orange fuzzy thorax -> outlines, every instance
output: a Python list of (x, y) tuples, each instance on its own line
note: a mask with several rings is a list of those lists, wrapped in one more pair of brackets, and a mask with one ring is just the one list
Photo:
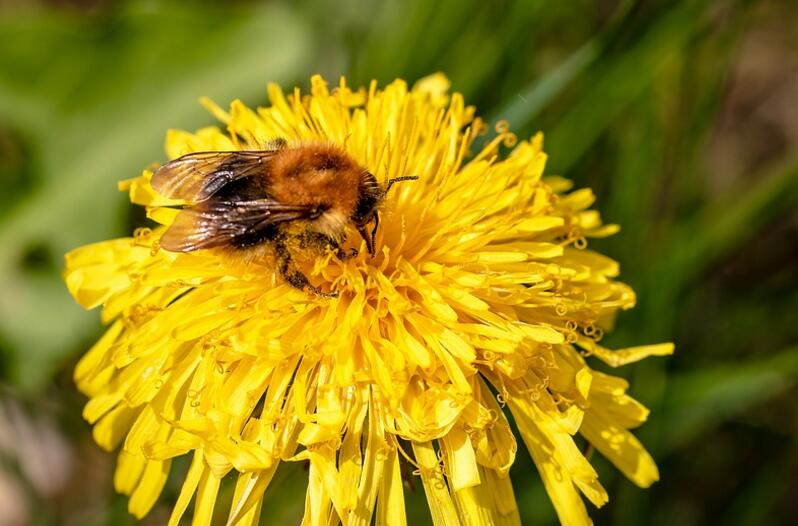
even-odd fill
[(284, 203), (327, 205), (345, 212), (347, 216), (354, 209), (358, 196), (358, 185), (364, 170), (338, 147), (328, 144), (313, 144), (284, 149), (276, 155), (269, 166), (270, 192), (275, 199)]

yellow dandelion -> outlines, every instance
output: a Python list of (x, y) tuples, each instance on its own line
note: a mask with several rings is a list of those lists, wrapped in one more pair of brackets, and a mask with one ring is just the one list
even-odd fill
[[(469, 148), (486, 126), (440, 74), (408, 87), (403, 81), (353, 91), (342, 82), (332, 91), (320, 77), (313, 77), (310, 96), (269, 86), (270, 107), (253, 110), (236, 100), (228, 112), (205, 100), (204, 104), (228, 127), (168, 132), (166, 146), (170, 160), (195, 151), (257, 149), (274, 140), (336, 144), (381, 181), (414, 174), (419, 180), (394, 187), (384, 203), (373, 258), (357, 235), (347, 237), (360, 254), (347, 260), (328, 251), (302, 264), (310, 280), (340, 292), (334, 299), (287, 285), (268, 258), (232, 259), (217, 248), (179, 254), (159, 248), (159, 238), (177, 215), (176, 204), (153, 191), (150, 170), (120, 185), (158, 226), (135, 231), (134, 236), (85, 246), (66, 255), (66, 284), (78, 302), (87, 309), (102, 306), (102, 320), (111, 327), (78, 364), (74, 378), (89, 399), (84, 412), (98, 444), (109, 451), (121, 446), (114, 481), (116, 490), (129, 496), (129, 511), (137, 517), (145, 516), (160, 496), (175, 457), (193, 455), (169, 522), (176, 525), (193, 502), (193, 525), (210, 524), (224, 476), (236, 479), (228, 525), (258, 525), (263, 495), (281, 461), (309, 464), (304, 524), (406, 525), (403, 478), (420, 477), (434, 524), (520, 524), (509, 472), (518, 448), (505, 408), (512, 416), (563, 525), (590, 524), (581, 494), (597, 507), (607, 502), (607, 494), (575, 439), (579, 434), (637, 485), (647, 487), (659, 477), (653, 460), (629, 430), (645, 421), (648, 410), (626, 394), (627, 381), (591, 369), (585, 357), (592, 356), (612, 366), (673, 352), (670, 343), (611, 351), (597, 344), (618, 310), (633, 307), (635, 294), (618, 280), (618, 263), (586, 248), (587, 238), (611, 235), (618, 227), (602, 224), (590, 189), (571, 191), (568, 180), (542, 177), (545, 161), (540, 134), (521, 142), (500, 122), (497, 137), (475, 154)], [(497, 154), (501, 144), (514, 147), (504, 160)]]

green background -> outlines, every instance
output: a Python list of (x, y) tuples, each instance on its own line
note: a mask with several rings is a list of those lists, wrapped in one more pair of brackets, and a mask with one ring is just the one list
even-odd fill
[[(82, 244), (130, 233), (144, 218), (116, 189), (116, 181), (138, 175), (144, 166), (163, 160), (163, 139), (166, 128), (193, 129), (214, 121), (195, 101), (205, 94), (224, 106), (237, 96), (252, 105), (264, 104), (266, 82), (307, 87), (310, 74), (320, 73), (333, 83), (343, 73), (355, 87), (376, 78), (383, 84), (399, 77), (412, 81), (441, 70), (491, 124), (505, 117), (521, 138), (543, 130), (550, 159), (548, 174), (561, 174), (595, 190), (605, 220), (623, 225), (620, 235), (590, 245), (622, 262), (622, 278), (638, 291), (638, 308), (620, 316), (617, 330), (605, 339), (613, 347), (674, 340), (676, 356), (651, 359), (616, 372), (632, 380), (631, 392), (653, 410), (649, 422), (637, 433), (658, 460), (662, 480), (649, 490), (636, 489), (598, 456), (592, 457), (611, 496), (608, 506), (590, 512), (598, 525), (790, 524), (798, 514), (798, 205), (798, 4), (792, 0), (510, 1), (444, 0), (229, 3), (120, 2), (92, 1), (0, 2), (0, 481), (0, 488), (35, 525), (132, 525), (124, 499), (111, 491), (113, 457), (95, 447), (80, 413), (84, 399), (75, 392), (70, 369), (101, 332), (97, 312), (84, 313), (67, 294), (60, 277), (63, 252)], [(302, 512), (305, 471), (284, 470), (266, 496), (264, 524), (297, 523)], [(553, 524), (553, 511), (529, 458), (522, 452), (512, 473), (524, 524)], [(144, 523), (162, 524), (175, 497), (182, 471), (178, 465), (161, 501)], [(413, 524), (428, 523), (421, 490), (406, 492)]]

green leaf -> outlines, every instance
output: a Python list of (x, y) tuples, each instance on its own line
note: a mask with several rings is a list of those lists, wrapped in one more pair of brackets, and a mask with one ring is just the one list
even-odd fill
[(582, 46), (573, 53), (556, 68), (539, 80), (521, 90), (511, 102), (487, 117), (487, 122), (495, 122), (501, 119), (505, 119), (512, 124), (524, 125), (530, 122), (558, 95), (568, 86), (573, 79), (595, 60), (600, 50), (599, 39), (595, 38)]
[[(673, 235), (681, 242), (672, 241), (674, 255), (669, 265), (673, 272), (679, 272), (688, 277), (695, 277), (718, 258), (753, 236), (771, 220), (798, 203), (798, 159), (791, 157), (765, 169), (765, 173), (745, 180), (706, 204), (692, 219), (685, 221)], [(758, 181), (752, 184), (750, 180)]]
[(794, 468), (782, 458), (774, 456), (770, 463), (757, 470), (745, 487), (735, 494), (730, 506), (723, 515), (723, 520), (719, 523), (734, 526), (756, 526), (772, 522), (767, 518), (774, 519), (778, 516), (778, 505), (780, 500), (788, 496), (791, 488), (791, 480), (794, 480)]
[(651, 87), (661, 67), (680, 53), (687, 39), (704, 23), (703, 8), (699, 9), (688, 3), (682, 2), (659, 18), (639, 40), (622, 53), (597, 65), (596, 77), (547, 137), (547, 149), (550, 153), (555, 172), (566, 172), (600, 136), (618, 114)]
[(739, 364), (721, 365), (671, 377), (661, 419), (666, 449), (677, 449), (689, 441), (705, 433), (718, 424), (783, 393), (798, 383), (798, 347), (792, 347), (769, 357)]

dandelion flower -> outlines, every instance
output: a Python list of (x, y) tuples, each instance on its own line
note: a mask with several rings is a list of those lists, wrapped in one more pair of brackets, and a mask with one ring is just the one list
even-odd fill
[[(66, 255), (65, 283), (78, 302), (87, 309), (102, 306), (102, 320), (111, 327), (75, 367), (76, 384), (89, 398), (84, 412), (98, 444), (109, 451), (121, 446), (114, 481), (117, 490), (130, 496), (128, 510), (138, 518), (148, 513), (160, 495), (175, 457), (192, 455), (169, 524), (178, 524), (193, 499), (193, 524), (210, 524), (224, 476), (235, 480), (229, 525), (257, 525), (264, 493), (281, 462), (309, 464), (305, 524), (406, 525), (403, 480), (419, 476), (434, 524), (520, 524), (509, 472), (517, 451), (510, 413), (563, 525), (590, 524), (583, 497), (599, 507), (609, 498), (577, 442), (586, 440), (638, 486), (646, 487), (659, 478), (654, 461), (629, 430), (645, 421), (648, 410), (626, 394), (627, 381), (591, 369), (587, 356), (614, 366), (673, 351), (670, 343), (610, 351), (597, 343), (619, 309), (632, 308), (636, 298), (630, 287), (615, 280), (619, 270), (616, 262), (586, 248), (588, 238), (611, 235), (618, 227), (602, 224), (590, 189), (572, 191), (568, 180), (542, 177), (546, 159), (540, 134), (521, 142), (500, 122), (497, 136), (479, 151), (470, 150), (486, 126), (441, 75), (432, 75), (410, 88), (400, 79), (383, 88), (349, 89), (344, 80), (333, 90), (317, 75), (308, 96), (268, 86), (270, 106), (253, 110), (236, 100), (227, 112), (209, 101), (202, 102), (227, 127), (168, 132), (165, 148), (170, 159), (195, 151), (257, 149), (272, 140), (335, 143), (382, 181), (412, 174), (419, 180), (396, 187), (386, 199), (374, 258), (360, 246), (359, 256), (342, 261), (329, 251), (305, 264), (311, 281), (329, 284), (341, 294), (335, 299), (290, 287), (266, 260), (233, 260), (216, 249), (177, 254), (160, 249), (158, 240), (178, 210), (150, 187), (151, 170), (120, 185), (158, 226), (137, 230), (132, 237), (85, 246)], [(498, 153), (502, 145), (513, 149), (503, 160)]]

